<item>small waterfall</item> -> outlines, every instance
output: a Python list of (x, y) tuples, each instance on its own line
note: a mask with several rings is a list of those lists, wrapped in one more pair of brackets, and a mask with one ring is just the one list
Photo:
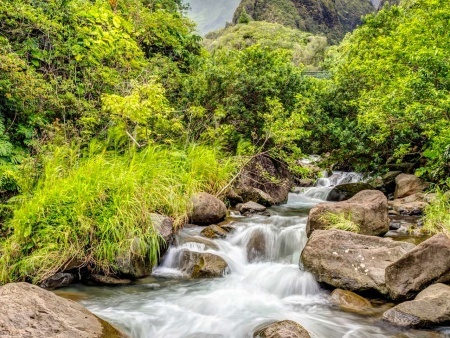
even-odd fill
[(348, 183), (356, 183), (364, 181), (364, 176), (361, 174), (353, 172), (337, 172), (332, 172), (332, 175), (320, 178), (316, 182), (315, 186), (311, 188), (306, 188), (303, 193), (306, 196), (310, 198), (315, 200), (326, 201), (329, 193), (335, 186)]

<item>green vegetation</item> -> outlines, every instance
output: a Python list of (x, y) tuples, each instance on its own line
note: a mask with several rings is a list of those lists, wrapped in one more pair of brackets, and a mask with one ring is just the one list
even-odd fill
[(343, 41), (334, 54), (330, 54), (330, 68), (334, 74), (332, 81), (325, 92), (323, 111), (328, 112), (317, 117), (317, 124), (329, 126), (325, 130), (326, 137), (330, 142), (329, 147), (333, 144), (339, 144), (342, 150), (338, 151), (341, 159), (360, 169), (372, 170), (386, 163), (395, 163), (412, 161), (415, 166), (422, 165), (418, 173), (432, 180), (443, 183), (450, 173), (448, 163), (450, 139), (449, 98), (450, 84), (449, 80), (450, 32), (444, 28), (450, 8), (450, 4), (445, 1), (435, 0), (431, 1), (415, 0), (405, 2), (403, 7), (394, 6), (381, 10), (378, 14), (366, 17), (364, 25)]
[(326, 229), (329, 230), (334, 230), (332, 229), (339, 230), (348, 231), (358, 233), (360, 229), (360, 226), (351, 220), (351, 214), (341, 213), (336, 213), (328, 212), (321, 216), (321, 221), (327, 224)]
[[(136, 254), (155, 262), (161, 239), (151, 223), (151, 214), (158, 213), (172, 217), (177, 227), (182, 225), (189, 210), (188, 200), (191, 194), (201, 190), (216, 194), (223, 191), (239, 168), (238, 156), (264, 152), (291, 165), (292, 172), (307, 175), (295, 163), (302, 153), (325, 154), (328, 162), (363, 172), (377, 173), (389, 170), (394, 165), (408, 162), (417, 173), (443, 189), (448, 188), (450, 172), (450, 32), (448, 28), (450, 2), (443, 0), (405, 0), (400, 7), (389, 6), (364, 18), (364, 24), (346, 37), (338, 46), (326, 49), (326, 38), (297, 30), (307, 21), (295, 21), (300, 12), (293, 12), (295, 26), (253, 21), (241, 12), (241, 23), (210, 35), (203, 42), (194, 32), (195, 27), (183, 14), (185, 9), (179, 0), (8, 0), (0, 3), (0, 204), (2, 282), (31, 279), (36, 283), (73, 260), (84, 262), (102, 273), (116, 272), (118, 257), (137, 243)], [(429, 232), (444, 231), (448, 226), (448, 196), (441, 194), (427, 210), (426, 227)], [(326, 215), (332, 228), (357, 231), (357, 226), (345, 215)], [(325, 69), (330, 76), (320, 79), (305, 76), (304, 70)], [(343, 2), (336, 1), (329, 23), (338, 20)], [(277, 2), (261, 2), (260, 10), (276, 17), (279, 12), (267, 10)], [(348, 9), (359, 13), (367, 2), (351, 2)], [(282, 7), (292, 8), (294, 2), (285, 0)], [(248, 15), (255, 19), (257, 14), (245, 7)], [(300, 9), (316, 13), (314, 6)]]
[(132, 244), (137, 247), (132, 253), (149, 258), (154, 264), (158, 257), (158, 250), (161, 239), (151, 223), (151, 213), (157, 213), (174, 217), (176, 227), (186, 223), (190, 196), (197, 191), (218, 192), (229, 181), (234, 169), (230, 162), (221, 162), (217, 150), (203, 146), (192, 146), (180, 151), (159, 146), (150, 146), (139, 152), (131, 151), (124, 155), (105, 151), (99, 143), (93, 142), (85, 151), (74, 145), (57, 147), (43, 164), (45, 168), (33, 197), (20, 203), (10, 224), (14, 232), (3, 245), (1, 282), (17, 281), (25, 276), (33, 276), (33, 282), (41, 281), (72, 261), (95, 265), (95, 270), (106, 273), (116, 272), (116, 258), (127, 254)]
[(260, 21), (252, 21), (245, 24), (237, 24), (215, 32), (208, 34), (203, 42), (204, 46), (211, 52), (221, 49), (236, 49), (241, 50), (251, 46), (256, 45), (273, 50), (286, 50), (292, 52), (292, 60), (295, 65), (301, 65), (305, 66), (307, 70), (314, 70), (318, 68), (323, 60), (327, 44), (327, 39), (323, 36), (317, 36), (295, 29), (290, 28), (279, 24)]
[(235, 13), (233, 23), (239, 23), (245, 12), (252, 19), (256, 21), (263, 21), (280, 24), (295, 29), (312, 33), (318, 35), (322, 34), (326, 36), (330, 42), (337, 43), (343, 38), (346, 33), (351, 31), (361, 23), (361, 17), (367, 14), (375, 12), (375, 9), (369, 0), (317, 0), (313, 1), (295, 0), (263, 0), (259, 1), (251, 0), (242, 0)]
[(448, 236), (450, 236), (450, 192), (445, 193), (441, 190), (438, 190), (436, 197), (426, 209), (423, 230), (427, 233), (431, 235), (438, 233), (444, 233)]

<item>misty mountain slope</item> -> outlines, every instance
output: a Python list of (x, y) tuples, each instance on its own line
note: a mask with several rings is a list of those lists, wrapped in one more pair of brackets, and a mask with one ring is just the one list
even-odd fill
[(197, 29), (200, 34), (204, 35), (209, 32), (220, 29), (225, 27), (226, 23), (232, 21), (234, 13), (240, 2), (240, 0), (186, 0), (185, 2), (190, 4), (190, 9), (188, 13), (189, 17), (197, 23)]
[(361, 17), (376, 10), (374, 6), (370, 0), (242, 0), (234, 15), (234, 22), (237, 22), (239, 17), (244, 10), (256, 21), (265, 21), (279, 23), (294, 28), (307, 31), (316, 34), (325, 34), (331, 42), (338, 42), (348, 32), (353, 30), (361, 21)]

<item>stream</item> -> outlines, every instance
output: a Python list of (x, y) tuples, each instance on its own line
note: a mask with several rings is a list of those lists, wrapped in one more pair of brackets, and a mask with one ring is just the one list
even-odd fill
[[(380, 320), (380, 316), (364, 316), (340, 311), (328, 301), (330, 292), (321, 288), (312, 275), (299, 268), (300, 253), (307, 240), (305, 232), (308, 212), (317, 203), (323, 202), (332, 186), (340, 183), (357, 182), (363, 178), (355, 173), (338, 173), (329, 178), (320, 179), (314, 188), (306, 188), (299, 193), (291, 193), (286, 204), (270, 208), (271, 217), (257, 216), (246, 218), (233, 213), (230, 217), (237, 229), (224, 240), (210, 240), (199, 236), (202, 227), (187, 227), (180, 232), (177, 239), (178, 245), (170, 248), (163, 262), (150, 277), (139, 281), (134, 285), (119, 287), (107, 287), (77, 286), (67, 289), (85, 295), (80, 302), (92, 312), (121, 328), (135, 338), (163, 337), (168, 338), (238, 338), (251, 337), (258, 326), (278, 320), (293, 320), (305, 327), (313, 337), (337, 338), (412, 337), (426, 337), (415, 331), (402, 332)], [(228, 273), (222, 278), (199, 280), (188, 280), (178, 268), (178, 253), (187, 248), (192, 251), (213, 253), (223, 258), (229, 265)], [(265, 241), (265, 251), (249, 262), (248, 258), (249, 246), (254, 236), (259, 236)], [(380, 314), (387, 305), (380, 303)]]

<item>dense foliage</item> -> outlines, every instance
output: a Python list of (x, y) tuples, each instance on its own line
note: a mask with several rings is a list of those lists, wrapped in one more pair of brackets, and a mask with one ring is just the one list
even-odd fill
[[(324, 59), (327, 38), (270, 23), (252, 21), (249, 14), (241, 13), (240, 23), (208, 36), (204, 44), (194, 31), (194, 25), (184, 15), (183, 2), (176, 0), (9, 0), (0, 2), (0, 205), (2, 282), (29, 279), (38, 282), (74, 259), (105, 273), (115, 272), (118, 257), (138, 240), (137, 254), (155, 262), (161, 240), (151, 221), (151, 215), (157, 213), (171, 216), (177, 225), (182, 225), (190, 208), (188, 201), (191, 194), (201, 190), (216, 194), (222, 191), (238, 168), (236, 156), (265, 152), (294, 166), (302, 153), (320, 153), (334, 164), (366, 172), (381, 172), (402, 165), (446, 189), (450, 172), (449, 62), (450, 58), (450, 4), (445, 0), (404, 0), (401, 7), (391, 6), (364, 18), (364, 24), (346, 37), (339, 46), (329, 48)], [(442, 193), (428, 211), (427, 226), (448, 223), (448, 196)], [(348, 228), (347, 219), (335, 219), (332, 224)], [(327, 70), (317, 79), (305, 70)]]
[(366, 169), (373, 169), (381, 164), (413, 161), (414, 168), (420, 167), (419, 173), (435, 181), (442, 180), (449, 176), (450, 134), (449, 98), (450, 84), (448, 75), (450, 64), (450, 31), (445, 27), (449, 19), (450, 3), (442, 0), (410, 0), (404, 2), (403, 8), (395, 6), (381, 10), (378, 14), (366, 17), (364, 25), (343, 41), (337, 50), (331, 65), (334, 76), (327, 93), (325, 93), (327, 103), (324, 108), (326, 112), (333, 143), (341, 145), (342, 149), (340, 153), (343, 158)]

